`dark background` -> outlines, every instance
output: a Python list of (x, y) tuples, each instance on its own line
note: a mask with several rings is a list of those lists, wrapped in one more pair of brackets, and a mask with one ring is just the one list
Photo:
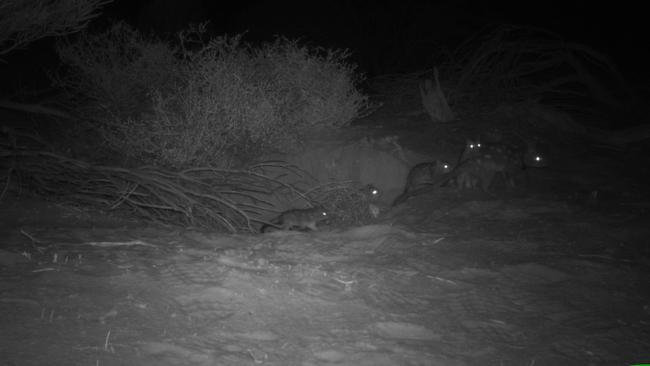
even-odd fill
[(106, 7), (103, 18), (95, 23), (100, 24), (108, 19), (123, 19), (143, 30), (151, 30), (160, 35), (169, 34), (185, 27), (188, 22), (210, 21), (211, 31), (217, 34), (247, 32), (247, 41), (267, 41), (277, 34), (302, 39), (313, 44), (352, 50), (354, 58), (368, 75), (413, 71), (432, 66), (444, 48), (452, 49), (462, 40), (487, 26), (505, 23), (534, 25), (559, 33), (568, 40), (584, 43), (610, 56), (632, 82), (647, 79), (650, 50), (648, 39), (648, 14), (642, 1), (595, 2), (591, 1), (484, 1), (462, 0), (420, 1), (297, 1), (244, 1), (228, 3), (209, 0), (118, 0)]
[[(359, 65), (359, 71), (370, 77), (386, 74), (412, 72), (428, 69), (444, 60), (443, 53), (454, 49), (461, 41), (483, 29), (505, 23), (538, 26), (560, 34), (568, 41), (583, 43), (611, 57), (631, 85), (644, 96), (649, 92), (650, 66), (649, 17), (642, 1), (621, 1), (610, 3), (585, 1), (486, 1), (464, 0), (415, 1), (347, 1), (333, 0), (317, 2), (302, 0), (236, 1), (231, 3), (209, 0), (117, 0), (104, 7), (102, 15), (90, 23), (90, 30), (102, 31), (113, 21), (122, 20), (142, 30), (164, 38), (172, 38), (176, 31), (187, 28), (187, 24), (209, 21), (210, 35), (235, 34), (246, 32), (245, 40), (252, 43), (271, 40), (277, 35), (300, 39), (311, 45), (349, 49), (352, 53), (352, 60)], [(51, 38), (35, 42), (26, 49), (9, 53), (0, 65), (1, 96), (12, 96), (17, 90), (46, 89), (50, 81), (45, 75), (56, 67), (57, 61)]]

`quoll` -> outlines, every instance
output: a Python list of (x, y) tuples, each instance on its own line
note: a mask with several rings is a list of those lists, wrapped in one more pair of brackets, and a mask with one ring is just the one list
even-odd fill
[(312, 207), (314, 208), (296, 209), (291, 209), (283, 212), (268, 223), (262, 226), (261, 232), (266, 232), (269, 228), (274, 227), (283, 230), (292, 230), (296, 229), (301, 230), (308, 230), (317, 231), (318, 229), (317, 225), (318, 223), (328, 219), (328, 214), (322, 207)]
[(461, 154), (458, 160), (458, 166), (463, 162), (468, 160), (478, 155), (481, 150), (482, 144), (479, 140), (471, 139), (467, 139), (464, 149)]
[(407, 193), (426, 185), (434, 184), (442, 175), (451, 172), (451, 166), (447, 162), (439, 160), (433, 160), (435, 161), (421, 163), (416, 165), (410, 169), (403, 194)]
[(479, 186), (485, 191), (492, 185), (497, 175), (501, 176), (506, 185), (512, 187), (516, 186), (515, 179), (517, 175), (521, 174), (526, 167), (543, 167), (547, 166), (547, 162), (543, 155), (537, 150), (534, 144), (528, 144), (525, 149), (518, 149), (509, 145), (501, 143), (478, 144), (478, 146), (469, 152), (467, 146), (464, 152), (465, 156), (461, 157), (462, 161), (459, 165), (455, 180), (456, 185), (460, 188), (475, 188)]
[(374, 202), (378, 201), (382, 194), (382, 191), (378, 188), (372, 184), (367, 184), (358, 189), (363, 199), (368, 202)]
[(407, 177), (405, 187), (403, 193), (398, 196), (393, 202), (393, 206), (397, 205), (403, 202), (420, 190), (427, 187), (432, 187), (440, 183), (443, 176), (452, 171), (450, 164), (444, 161), (438, 160), (433, 160), (435, 161), (419, 163), (411, 168)]

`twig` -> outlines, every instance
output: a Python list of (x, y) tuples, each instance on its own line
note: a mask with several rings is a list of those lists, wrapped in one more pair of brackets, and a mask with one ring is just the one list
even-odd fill
[(110, 327), (105, 338), (104, 349), (104, 351), (108, 352), (109, 341), (111, 332), (111, 331)]
[(279, 162), (267, 162), (256, 165), (247, 170), (232, 170), (203, 167), (174, 171), (148, 166), (132, 169), (109, 166), (99, 166), (51, 152), (37, 149), (6, 149), (0, 142), (0, 159), (12, 159), (16, 161), (16, 168), (34, 188), (52, 195), (71, 198), (77, 201), (114, 209), (121, 207), (131, 209), (140, 216), (162, 223), (181, 223), (212, 228), (216, 226), (232, 232), (254, 230), (253, 224), (259, 222), (252, 219), (261, 217), (261, 212), (271, 210), (274, 204), (264, 196), (272, 196), (277, 189), (285, 190), (309, 203), (310, 201), (306, 194), (285, 181), (254, 171), (268, 166), (298, 177), (304, 176), (298, 168)]

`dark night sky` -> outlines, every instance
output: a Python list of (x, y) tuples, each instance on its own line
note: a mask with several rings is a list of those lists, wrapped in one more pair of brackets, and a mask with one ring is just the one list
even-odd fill
[[(228, 6), (221, 2), (208, 0), (117, 0), (107, 9), (105, 18), (125, 19), (142, 28), (152, 28), (158, 31), (173, 31), (189, 21), (210, 20), (213, 31), (217, 34), (247, 32), (247, 40), (264, 40), (278, 34), (301, 38), (319, 45), (349, 48), (364, 60), (382, 56), (382, 49), (397, 49), (391, 42), (402, 42), (405, 49), (417, 48), (424, 51), (442, 45), (453, 47), (461, 40), (486, 25), (504, 23), (531, 24), (558, 32), (570, 40), (585, 43), (612, 57), (630, 77), (637, 77), (636, 72), (647, 74), (644, 69), (650, 59), (650, 45), (647, 41), (648, 26), (647, 12), (642, 11), (642, 1), (594, 2), (585, 0), (575, 1), (483, 1), (467, 0), (419, 1), (305, 1), (240, 1)], [(409, 71), (427, 66), (428, 61), (411, 60), (381, 71), (386, 72)]]
[[(568, 40), (584, 43), (610, 56), (621, 69), (630, 82), (647, 90), (650, 77), (650, 48), (647, 13), (642, 7), (643, 1), (622, 1), (606, 4), (587, 1), (513, 1), (499, 0), (487, 1), (465, 0), (413, 1), (373, 1), (369, 0), (351, 1), (333, 0), (317, 2), (304, 0), (237, 1), (229, 4), (213, 0), (116, 0), (104, 8), (102, 16), (91, 23), (91, 30), (101, 30), (112, 20), (123, 20), (143, 30), (150, 30), (160, 35), (170, 35), (192, 22), (210, 20), (212, 35), (246, 33), (245, 40), (254, 42), (272, 39), (277, 34), (298, 38), (313, 45), (350, 49), (362, 72), (369, 76), (378, 74), (411, 72), (429, 68), (440, 61), (440, 52), (445, 48), (452, 49), (462, 40), (486, 26), (506, 23), (529, 24), (549, 29), (562, 35)], [(0, 67), (0, 76), (9, 84), (42, 84), (48, 78), (35, 76), (34, 68), (42, 69), (44, 75), (55, 61), (50, 40), (36, 42), (26, 51), (13, 52)]]

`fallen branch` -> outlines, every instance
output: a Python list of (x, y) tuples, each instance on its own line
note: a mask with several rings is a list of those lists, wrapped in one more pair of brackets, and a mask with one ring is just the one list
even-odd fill
[(6, 100), (0, 100), (0, 108), (2, 108), (24, 112), (51, 116), (72, 120), (76, 118), (64, 111), (38, 104), (17, 103), (4, 99)]
[(422, 103), (430, 118), (436, 123), (444, 123), (452, 121), (455, 117), (448, 103), (439, 81), (438, 69), (434, 67), (434, 74), (435, 88), (432, 81), (433, 80), (426, 78), (419, 83), (419, 87)]
[(56, 1), (38, 0), (2, 0), (0, 4), (0, 56), (7, 54), (12, 51), (25, 47), (36, 40), (51, 36), (61, 36), (77, 32), (84, 28), (88, 22), (100, 14), (99, 9), (113, 0), (60, 0)]
[(296, 198), (307, 200), (306, 196), (295, 187), (275, 177), (261, 173), (259, 169), (264, 166), (271, 166), (285, 174), (298, 174), (292, 165), (275, 162), (257, 165), (247, 170), (230, 170), (205, 167), (174, 171), (148, 166), (131, 169), (127, 168), (95, 165), (47, 151), (32, 149), (33, 144), (3, 143), (10, 139), (8, 134), (0, 135), (0, 163), (14, 170), (6, 170), (7, 178), (16, 173), (32, 190), (51, 197), (64, 197), (80, 203), (111, 210), (127, 209), (141, 217), (163, 223), (225, 230), (231, 232), (255, 232), (254, 223), (261, 222), (265, 212), (273, 211), (273, 203), (268, 200), (277, 190)]

